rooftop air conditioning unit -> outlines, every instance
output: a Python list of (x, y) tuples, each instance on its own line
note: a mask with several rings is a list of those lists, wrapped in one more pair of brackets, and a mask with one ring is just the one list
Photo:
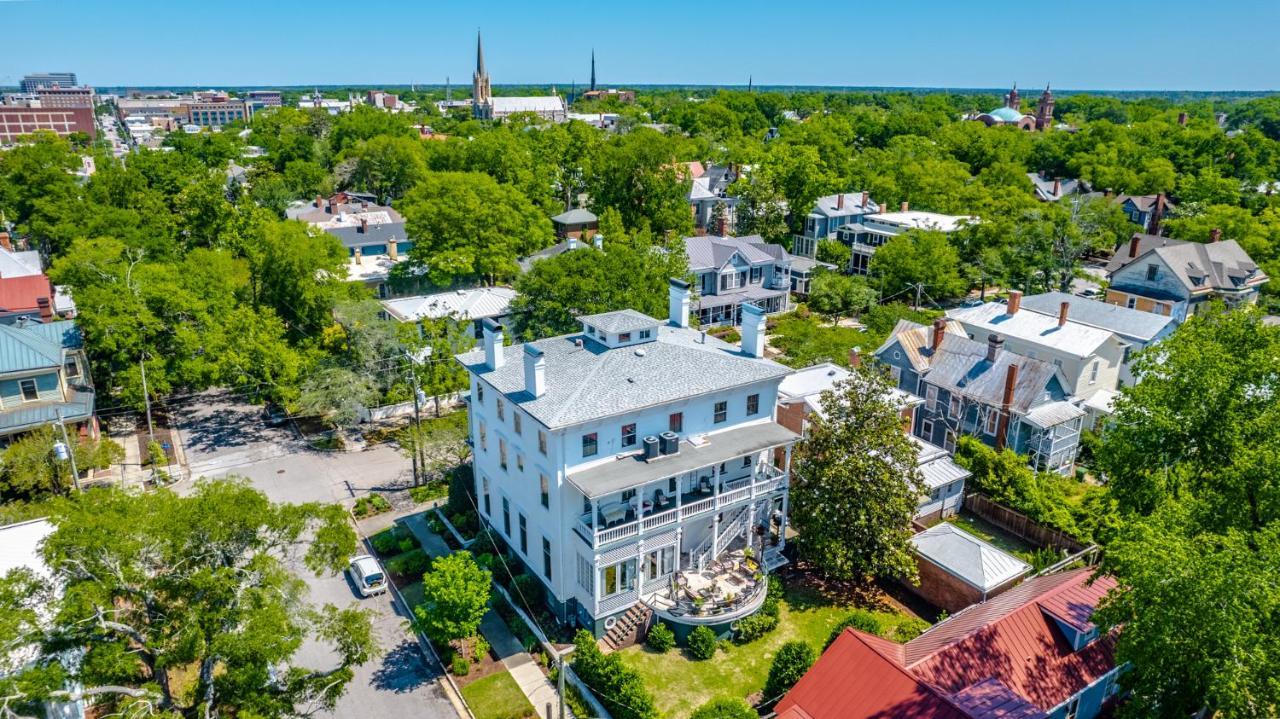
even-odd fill
[(652, 461), (660, 456), (659, 437), (652, 435), (645, 437), (643, 441), (643, 456), (646, 461)]
[(672, 431), (665, 431), (660, 436), (660, 440), (661, 454), (668, 455), (677, 454), (679, 451), (679, 439), (677, 434)]

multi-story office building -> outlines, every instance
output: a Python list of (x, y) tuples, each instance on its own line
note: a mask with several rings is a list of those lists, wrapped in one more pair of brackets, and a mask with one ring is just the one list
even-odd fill
[(283, 102), (282, 93), (277, 90), (254, 90), (246, 93), (246, 101), (255, 112), (267, 107), (281, 107)]
[(11, 96), (0, 107), (0, 144), (9, 144), (14, 142), (21, 136), (30, 134), (39, 130), (48, 130), (64, 136), (77, 132), (82, 132), (92, 137), (96, 136), (96, 128), (92, 106), (46, 107), (37, 99), (23, 98), (17, 101)]
[(621, 616), (652, 611), (682, 634), (701, 624), (726, 633), (731, 623), (756, 611), (764, 601), (764, 572), (783, 563), (790, 448), (797, 435), (774, 421), (779, 384), (791, 370), (763, 357), (765, 316), (756, 306), (743, 306), (742, 347), (730, 345), (689, 327), (690, 292), (687, 283), (671, 280), (669, 318), (666, 322), (629, 310), (581, 317), (581, 332), (504, 347), (500, 326), (490, 320), (484, 323), (482, 347), (458, 357), (470, 374), (470, 435), (474, 450), (475, 492), (481, 520), (500, 535), (547, 588), (548, 602), (561, 618), (611, 638)]
[(93, 88), (85, 86), (54, 86), (39, 88), (35, 93), (42, 108), (61, 108), (84, 107), (92, 108), (95, 103), (95, 93)]
[(189, 122), (203, 127), (222, 126), (235, 121), (248, 121), (253, 113), (250, 104), (238, 98), (233, 98), (221, 93), (197, 93), (192, 101), (185, 103)]
[(20, 92), (25, 93), (34, 93), (41, 88), (57, 86), (64, 87), (72, 87), (78, 85), (76, 73), (66, 72), (54, 72), (52, 73), (35, 73), (24, 76), (20, 83)]

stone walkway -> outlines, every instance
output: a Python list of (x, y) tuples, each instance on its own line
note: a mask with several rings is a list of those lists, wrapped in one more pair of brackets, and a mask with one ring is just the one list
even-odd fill
[[(543, 673), (535, 660), (523, 647), (499, 615), (490, 608), (482, 620), (480, 630), (494, 651), (532, 705), (539, 716), (543, 716), (549, 702), (552, 707), (554, 716), (558, 716), (558, 696), (555, 687)], [(452, 552), (444, 540), (428, 528), (423, 513), (417, 513), (399, 519), (418, 539), (426, 553), (432, 556), (445, 556)], [(574, 717), (572, 711), (566, 706), (565, 717)]]

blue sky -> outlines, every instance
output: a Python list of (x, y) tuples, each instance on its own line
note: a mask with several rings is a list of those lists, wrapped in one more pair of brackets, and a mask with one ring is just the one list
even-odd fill
[(135, 0), (0, 0), (4, 50), (0, 52), (0, 84), (13, 85), (28, 71), (74, 70), (84, 82), (99, 85), (225, 85), (388, 84), (470, 82), (476, 28), (483, 28), (488, 67), (495, 84), (587, 81), (590, 49), (596, 47), (600, 83), (744, 84), (750, 74), (757, 84), (958, 87), (1041, 87), (1047, 82), (1060, 89), (1280, 89), (1280, 3), (1275, 0), (1157, 1), (899, 0), (889, 2), (788, 0), (587, 2), (365, 0), (361, 2), (241, 0), (142, 2)]

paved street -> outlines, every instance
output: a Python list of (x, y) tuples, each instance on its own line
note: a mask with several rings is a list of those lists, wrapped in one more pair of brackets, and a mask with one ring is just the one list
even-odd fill
[[(383, 446), (363, 452), (328, 453), (311, 450), (295, 437), (291, 428), (265, 428), (260, 418), (260, 407), (212, 394), (175, 413), (194, 478), (243, 475), (275, 502), (332, 502), (351, 498), (374, 488), (390, 487), (408, 481), (408, 464), (394, 449)], [(317, 715), (339, 719), (367, 719), (371, 717), (425, 717), (451, 719), (459, 716), (440, 687), (438, 669), (429, 665), (404, 625), (407, 618), (398, 614), (390, 594), (360, 600), (345, 576), (317, 577), (299, 565), (295, 571), (308, 581), (313, 604), (333, 603), (342, 606), (355, 602), (376, 612), (375, 627), (385, 654), (357, 669), (354, 679), (333, 713)], [(328, 668), (336, 660), (326, 647), (309, 641), (298, 654), (299, 663), (312, 668)], [(191, 483), (182, 484), (178, 491), (191, 487)]]

